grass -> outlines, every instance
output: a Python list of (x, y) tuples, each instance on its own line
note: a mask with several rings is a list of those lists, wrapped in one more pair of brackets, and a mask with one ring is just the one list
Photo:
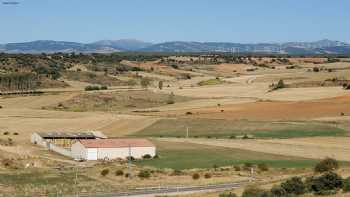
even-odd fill
[(249, 151), (237, 149), (202, 145), (188, 143), (172, 142), (155, 141), (157, 148), (157, 152), (161, 158), (158, 159), (137, 161), (136, 165), (149, 166), (160, 168), (182, 169), (203, 168), (212, 168), (214, 165), (219, 166), (223, 166), (238, 165), (246, 163), (250, 163), (254, 164), (265, 163), (270, 167), (287, 168), (300, 168), (313, 166), (318, 161), (314, 160), (310, 160), (294, 157), (290, 157)]
[(326, 136), (341, 136), (345, 134), (345, 131), (330, 124), (317, 122), (275, 122), (253, 121), (242, 120), (236, 121), (209, 119), (203, 119), (181, 118), (179, 119), (163, 119), (158, 121), (152, 125), (132, 135), (148, 137), (184, 137), (186, 134), (186, 127), (189, 127), (189, 133), (191, 137), (203, 137), (230, 138), (228, 137), (248, 134), (258, 138), (288, 138), (303, 137)]
[(40, 170), (29, 170), (25, 171), (9, 172), (5, 172), (0, 173), (0, 184), (16, 190), (10, 195), (17, 196), (32, 196), (36, 195), (41, 194), (48, 196), (56, 196), (57, 192), (61, 194), (72, 194), (76, 191), (92, 191), (97, 188), (104, 189), (109, 188), (108, 185), (99, 183), (92, 179), (84, 175), (79, 174), (78, 179), (79, 183), (77, 189), (75, 186), (75, 173), (72, 171), (64, 171), (60, 172), (56, 171)]
[[(144, 90), (138, 90), (136, 91), (131, 91), (109, 92), (102, 92), (84, 93), (77, 96), (69, 100), (59, 104), (59, 106), (55, 106), (47, 107), (52, 109), (59, 110), (78, 112), (91, 111), (105, 111), (128, 110), (132, 110), (149, 108), (163, 105), (167, 105), (169, 99), (169, 95), (165, 94), (155, 93), (150, 91)], [(175, 103), (189, 100), (189, 98), (180, 96), (174, 96)]]
[(199, 86), (214, 85), (218, 85), (223, 83), (224, 82), (219, 79), (210, 79), (208, 80), (202, 81), (198, 83)]

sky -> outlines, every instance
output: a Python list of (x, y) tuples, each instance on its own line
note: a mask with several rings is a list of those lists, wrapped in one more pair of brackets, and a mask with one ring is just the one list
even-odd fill
[[(212, 0), (0, 0), (0, 43), (21, 42), (37, 40), (48, 40), (71, 41), (87, 43), (107, 39), (113, 40), (131, 38), (155, 43), (167, 41), (198, 41), (254, 43), (271, 42), (304, 41), (314, 41), (322, 39), (328, 39), (350, 42), (349, 8), (350, 0)], [(16, 5), (4, 4), (5, 1), (16, 1), (20, 3)]]

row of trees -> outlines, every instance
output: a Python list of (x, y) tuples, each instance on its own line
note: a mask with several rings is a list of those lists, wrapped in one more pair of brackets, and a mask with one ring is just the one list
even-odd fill
[(35, 89), (37, 85), (38, 78), (36, 74), (30, 73), (11, 73), (7, 74), (0, 74), (0, 90), (3, 91), (31, 91)]

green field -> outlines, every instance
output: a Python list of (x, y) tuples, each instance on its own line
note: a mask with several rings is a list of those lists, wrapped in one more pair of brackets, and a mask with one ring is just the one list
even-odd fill
[(345, 131), (330, 124), (317, 122), (274, 122), (252, 121), (242, 120), (234, 121), (211, 119), (190, 119), (181, 118), (179, 119), (163, 119), (158, 121), (152, 125), (134, 134), (135, 136), (152, 137), (184, 137), (186, 134), (186, 127), (188, 127), (190, 137), (199, 137), (228, 138), (241, 135), (251, 135), (258, 138), (284, 138), (303, 137), (326, 136), (341, 136), (345, 134)]
[(227, 166), (248, 163), (258, 164), (261, 163), (267, 163), (270, 167), (289, 168), (295, 168), (310, 167), (316, 163), (316, 160), (309, 160), (301, 158), (276, 155), (236, 149), (220, 147), (202, 145), (186, 143), (182, 143), (159, 141), (154, 141), (157, 147), (157, 152), (160, 158), (158, 159), (137, 161), (137, 165), (157, 167), (158, 168), (186, 169), (199, 168), (210, 168), (214, 166)]

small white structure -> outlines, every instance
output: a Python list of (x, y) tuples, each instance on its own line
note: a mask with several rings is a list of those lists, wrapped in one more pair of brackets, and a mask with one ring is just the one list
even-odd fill
[(72, 155), (76, 159), (92, 160), (107, 159), (126, 159), (129, 155), (135, 158), (141, 158), (145, 155), (156, 156), (156, 148), (154, 144), (150, 141), (146, 139), (97, 139), (89, 140), (80, 140), (72, 145), (71, 149)]

